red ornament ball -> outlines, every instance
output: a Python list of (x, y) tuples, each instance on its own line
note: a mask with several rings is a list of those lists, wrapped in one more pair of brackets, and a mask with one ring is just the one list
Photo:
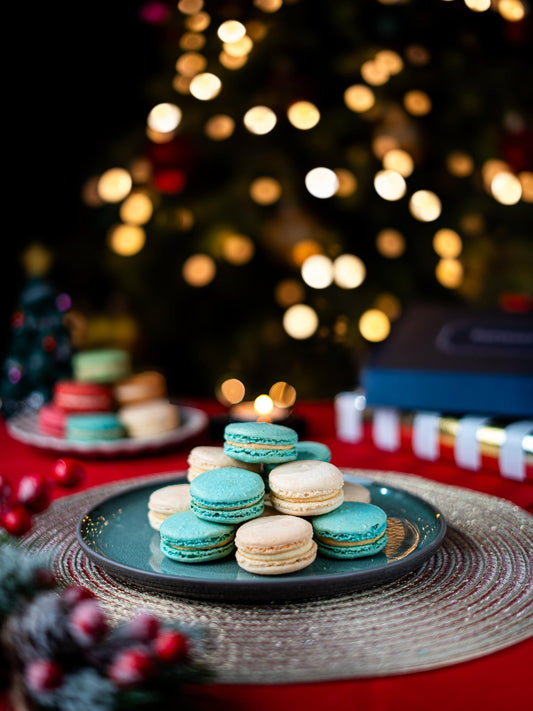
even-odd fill
[(71, 458), (63, 458), (56, 460), (52, 468), (52, 476), (58, 485), (65, 488), (72, 488), (80, 485), (85, 478), (86, 474), (85, 468), (79, 460)]
[(141, 648), (130, 648), (119, 653), (110, 665), (108, 669), (108, 677), (119, 687), (127, 687), (142, 683), (154, 675), (156, 668), (153, 660), (148, 652)]
[(25, 507), (30, 513), (38, 513), (43, 511), (49, 506), (51, 499), (51, 489), (50, 484), (44, 476), (37, 474), (27, 474), (22, 477), (19, 482), (16, 490), (15, 497), (17, 502)]
[(189, 654), (189, 640), (182, 634), (174, 630), (163, 630), (156, 638), (154, 642), (154, 651), (158, 660), (167, 663), (177, 663), (185, 661)]
[(24, 672), (25, 682), (29, 689), (37, 693), (41, 693), (57, 687), (62, 683), (63, 675), (62, 669), (56, 662), (46, 659), (36, 659), (28, 664)]
[(20, 504), (15, 504), (4, 513), (2, 519), (2, 524), (5, 530), (10, 534), (14, 536), (22, 536), (30, 530), (32, 526), (32, 517), (26, 508)]

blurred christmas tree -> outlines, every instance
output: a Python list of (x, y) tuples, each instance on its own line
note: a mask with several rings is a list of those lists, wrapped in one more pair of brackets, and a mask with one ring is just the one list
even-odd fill
[(2, 365), (0, 381), (0, 406), (3, 415), (8, 418), (23, 408), (37, 409), (51, 398), (54, 383), (59, 379), (68, 377), (71, 373), (70, 357), (71, 353), (70, 335), (64, 323), (65, 314), (70, 307), (70, 296), (57, 292), (47, 278), (51, 257), (49, 252), (39, 244), (35, 244), (24, 252), (23, 259), (27, 280), (19, 300), (19, 305), (11, 317), (11, 340), (7, 355)]
[(474, 304), (517, 311), (533, 308), (531, 60), (530, 18), (523, 1), (364, 0), (315, 3), (308, 0), (181, 1), (177, 5), (151, 0), (140, 6), (139, 18), (158, 39), (160, 69), (146, 87), (146, 111), (136, 130), (106, 152), (111, 165), (100, 165), (82, 193), (91, 218), (87, 242), (100, 234), (100, 250), (89, 257), (79, 241), (63, 250), (62, 259), (84, 267), (72, 273), (88, 276), (99, 269), (98, 294), (113, 293), (140, 324), (137, 357), (165, 368), (173, 393), (211, 394), (223, 377), (238, 376), (254, 394), (276, 381), (289, 381), (301, 397), (328, 397), (357, 383), (357, 369), (369, 346), (387, 335), (390, 325), (408, 302), (419, 299)]

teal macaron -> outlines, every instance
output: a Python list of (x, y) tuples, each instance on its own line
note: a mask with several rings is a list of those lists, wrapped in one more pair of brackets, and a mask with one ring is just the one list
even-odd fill
[(313, 517), (312, 524), (315, 538), (318, 548), (318, 553), (331, 558), (342, 559), (352, 559), (377, 554), (387, 545), (387, 516), (384, 510), (373, 504), (349, 501), (345, 501), (341, 506), (331, 512)]
[(296, 431), (288, 427), (265, 422), (240, 422), (227, 425), (224, 430), (224, 452), (238, 460), (246, 462), (267, 463), (281, 463), (296, 460), (296, 445), (298, 438)]
[(325, 462), (331, 462), (331, 451), (326, 444), (320, 442), (308, 440), (309, 441), (298, 441), (296, 444), (296, 448), (297, 460), (317, 460)]
[(190, 507), (195, 515), (207, 521), (231, 524), (238, 524), (259, 516), (263, 513), (265, 488), (263, 478), (257, 473), (236, 467), (223, 467), (207, 471), (200, 474), (192, 480), (190, 487)]
[(236, 527), (231, 525), (206, 521), (197, 517), (190, 509), (169, 516), (160, 525), (160, 547), (163, 554), (168, 558), (179, 562), (190, 563), (196, 563), (214, 560), (225, 557), (233, 552)]
[(66, 420), (66, 439), (80, 441), (113, 440), (121, 438), (126, 436), (125, 430), (121, 422), (116, 413), (89, 413), (85, 414), (77, 414), (69, 415)]

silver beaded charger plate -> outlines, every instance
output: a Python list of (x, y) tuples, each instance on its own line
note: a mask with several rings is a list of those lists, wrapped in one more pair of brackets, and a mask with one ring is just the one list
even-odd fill
[[(150, 590), (145, 584), (117, 577), (90, 559), (77, 541), (76, 527), (81, 515), (104, 498), (132, 488), (131, 480), (95, 488), (60, 499), (36, 518), (33, 530), (21, 539), (24, 545), (36, 553), (48, 554), (59, 584), (81, 584), (93, 591), (115, 623), (130, 618), (134, 609), (147, 609), (160, 616), (200, 628), (207, 634), (197, 651), (201, 659), (214, 670), (219, 683), (289, 683), (383, 676), (429, 670), (472, 659), (506, 648), (533, 635), (533, 518), (525, 510), (503, 499), (401, 473), (344, 469), (346, 476), (363, 477), (384, 486), (401, 489), (423, 498), (441, 511), (447, 522), (446, 535), (433, 554), (418, 567), (393, 580), (349, 591), (287, 602), (246, 604), (193, 599), (166, 592)], [(169, 478), (169, 473), (136, 479), (136, 484), (161, 484)]]
[(199, 409), (187, 406), (178, 405), (180, 417), (180, 425), (173, 430), (152, 436), (133, 438), (124, 437), (112, 440), (102, 440), (75, 441), (43, 434), (39, 431), (38, 416), (36, 411), (21, 412), (9, 419), (6, 424), (7, 431), (15, 439), (24, 443), (40, 449), (52, 451), (67, 455), (109, 458), (148, 453), (152, 453), (183, 444), (204, 430), (208, 424), (208, 417), (206, 413)]
[[(371, 501), (387, 513), (387, 546), (377, 554), (350, 560), (339, 560), (318, 555), (312, 564), (291, 574), (262, 576), (250, 573), (240, 568), (233, 554), (218, 560), (196, 564), (179, 563), (164, 556), (160, 549), (160, 534), (149, 526), (147, 515), (149, 496), (161, 484), (147, 483), (113, 495), (99, 502), (83, 514), (77, 527), (78, 540), (86, 555), (98, 565), (116, 575), (151, 588), (198, 599), (229, 602), (279, 602), (340, 593), (383, 582), (399, 576), (422, 564), (442, 542), (446, 527), (442, 513), (420, 497), (406, 491), (359, 478), (356, 483), (363, 483), (370, 492)], [(177, 483), (180, 479), (175, 476), (162, 484)], [(347, 479), (356, 482), (353, 476), (347, 475)], [(181, 481), (187, 481), (182, 473)]]

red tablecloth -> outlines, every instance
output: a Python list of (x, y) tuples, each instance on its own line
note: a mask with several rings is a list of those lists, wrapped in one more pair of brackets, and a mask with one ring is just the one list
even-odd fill
[[(431, 671), (388, 677), (286, 685), (212, 685), (200, 687), (197, 692), (198, 701), (206, 708), (258, 711), (296, 709), (306, 706), (315, 710), (348, 711), (359, 708), (368, 711), (436, 711), (509, 708), (515, 703), (530, 703), (533, 696), (533, 637), (523, 642), (481, 658)], [(306, 426), (305, 438), (324, 442), (332, 450), (332, 461), (339, 466), (402, 472), (420, 475), (436, 481), (467, 488), (505, 498), (528, 510), (533, 512), (533, 481), (519, 482), (506, 479), (489, 467), (473, 472), (457, 468), (450, 459), (442, 458), (434, 464), (415, 458), (407, 447), (394, 454), (375, 449), (369, 436), (360, 444), (347, 444), (336, 439), (333, 403), (314, 403), (298, 403), (295, 414), (303, 418)], [(87, 475), (86, 488), (116, 480), (154, 473), (185, 469), (188, 450), (195, 444), (220, 444), (210, 439), (210, 431), (206, 431), (175, 450), (134, 459), (86, 460)], [(42, 451), (13, 440), (7, 433), (4, 424), (0, 422), (0, 470), (13, 481), (27, 472), (47, 473), (57, 457), (54, 453)], [(201, 408), (211, 415), (223, 411), (213, 402), (188, 403)], [(60, 490), (54, 496), (65, 495)]]

